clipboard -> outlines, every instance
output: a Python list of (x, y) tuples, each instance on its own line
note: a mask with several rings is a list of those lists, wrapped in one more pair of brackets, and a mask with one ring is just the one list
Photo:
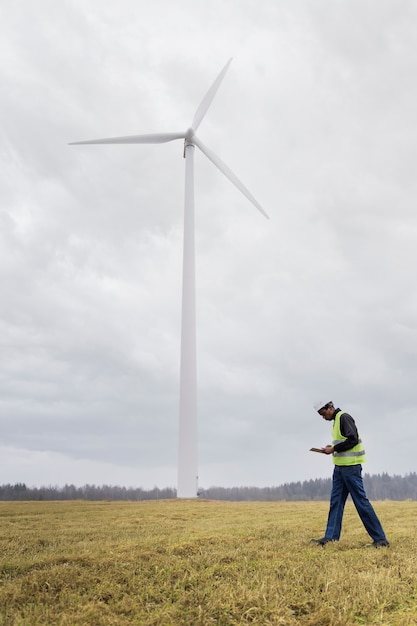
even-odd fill
[(322, 448), (313, 447), (309, 449), (311, 450), (310, 451), (316, 452), (319, 453), (325, 454), (324, 450)]

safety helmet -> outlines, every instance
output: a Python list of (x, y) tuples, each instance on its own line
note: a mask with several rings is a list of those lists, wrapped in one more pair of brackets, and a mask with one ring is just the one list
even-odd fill
[(332, 403), (332, 401), (319, 401), (314, 404), (314, 408), (317, 412), (319, 411), (327, 405)]

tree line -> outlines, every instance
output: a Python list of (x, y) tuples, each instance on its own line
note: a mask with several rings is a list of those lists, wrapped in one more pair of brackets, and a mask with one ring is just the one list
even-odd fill
[[(129, 501), (158, 500), (176, 498), (176, 489), (171, 487), (161, 488), (155, 487), (149, 490), (138, 487), (125, 487), (109, 485), (91, 485), (87, 484), (81, 487), (73, 485), (37, 487), (29, 487), (24, 483), (0, 485), (0, 501), (78, 500), (97, 501), (104, 500)], [(286, 483), (278, 486), (266, 487), (241, 486), (237, 487), (218, 487), (200, 488), (199, 497), (206, 499), (236, 501), (314, 501), (327, 500), (330, 494), (331, 486), (331, 478), (322, 478), (303, 481)], [(413, 472), (402, 476), (397, 475), (391, 476), (386, 473), (372, 475), (364, 474), (364, 483), (368, 497), (372, 500), (417, 500), (417, 473)]]
[(18, 483), (0, 485), (0, 501), (25, 501), (34, 500), (39, 501), (43, 500), (47, 501), (60, 500), (77, 500), (96, 501), (107, 500), (128, 501), (168, 499), (177, 497), (175, 488), (168, 488), (160, 489), (156, 487), (150, 490), (145, 490), (141, 488), (113, 486), (114, 485), (92, 485), (88, 484), (78, 487), (72, 484), (66, 484), (62, 486), (28, 487), (25, 483)]
[[(331, 492), (331, 478), (319, 478), (296, 482), (286, 483), (278, 486), (266, 487), (235, 487), (231, 488), (215, 487), (200, 490), (200, 496), (210, 499), (240, 501), (317, 501), (328, 500)], [(373, 475), (365, 474), (363, 480), (367, 495), (370, 500), (417, 500), (417, 473), (413, 472), (404, 476), (397, 475), (391, 476), (386, 473)]]

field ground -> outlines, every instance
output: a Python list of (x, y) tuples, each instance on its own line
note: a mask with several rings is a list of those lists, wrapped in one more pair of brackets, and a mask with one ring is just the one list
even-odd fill
[(323, 536), (328, 506), (326, 502), (226, 502), (199, 500), (166, 500), (141, 502), (0, 502), (0, 624), (9, 626), (90, 625), (232, 626), (239, 624), (266, 625), (343, 626), (365, 624), (408, 626), (417, 623), (417, 575), (416, 536), (417, 502), (375, 502), (374, 506), (391, 542), (391, 548), (364, 547), (370, 541), (351, 502), (347, 503), (342, 541), (322, 548), (309, 542), (310, 538)]

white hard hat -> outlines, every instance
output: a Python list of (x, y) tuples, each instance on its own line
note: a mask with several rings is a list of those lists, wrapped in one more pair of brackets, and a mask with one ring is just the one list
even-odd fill
[(314, 408), (317, 412), (321, 410), (324, 407), (329, 404), (331, 404), (331, 401), (319, 401), (314, 404)]

